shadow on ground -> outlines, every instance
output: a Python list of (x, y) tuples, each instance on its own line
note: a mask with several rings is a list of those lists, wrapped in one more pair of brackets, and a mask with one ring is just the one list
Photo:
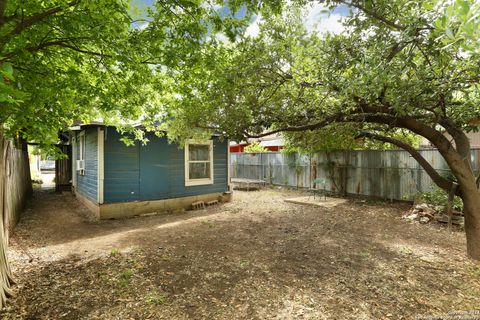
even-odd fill
[[(352, 202), (333, 208), (316, 208), (284, 203), (283, 199), (293, 196), (291, 192), (267, 190), (256, 192), (236, 192), (234, 202), (215, 208), (183, 214), (99, 222), (89, 221), (81, 206), (69, 196), (42, 195), (34, 202), (35, 212), (31, 211), (20, 225), (16, 236), (35, 260), (27, 264), (25, 255), (19, 247), (13, 246), (13, 268), (18, 280), (17, 295), (2, 314), (2, 318), (109, 319), (374, 319), (411, 319), (420, 314), (432, 315), (444, 314), (454, 310), (472, 310), (480, 305), (480, 268), (464, 257), (465, 242), (461, 233), (449, 234), (445, 229), (435, 225), (410, 224), (399, 218), (405, 205), (364, 205)], [(62, 226), (68, 226), (71, 231), (61, 231)]]

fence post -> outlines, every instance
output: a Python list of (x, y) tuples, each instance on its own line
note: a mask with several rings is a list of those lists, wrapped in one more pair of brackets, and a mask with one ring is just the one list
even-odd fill
[(344, 159), (343, 176), (343, 185), (344, 183), (343, 190), (343, 197), (345, 197), (347, 196), (348, 178), (348, 170), (349, 158), (349, 154), (345, 150), (343, 151), (344, 155)]
[[(293, 169), (294, 181), (294, 185), (297, 190), (299, 187), (299, 169), (298, 162), (299, 154), (297, 153), (295, 153), (293, 157), (293, 165), (290, 169), (289, 167), (289, 171), (292, 171)], [(291, 174), (293, 173), (289, 173), (289, 176), (293, 175)]]
[(264, 180), (264, 154), (262, 151), (260, 159), (261, 171), (260, 169), (261, 174), (261, 178), (258, 180)]

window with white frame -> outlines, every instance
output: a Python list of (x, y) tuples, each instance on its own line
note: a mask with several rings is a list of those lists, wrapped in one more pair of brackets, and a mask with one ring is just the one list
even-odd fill
[(209, 140), (205, 142), (189, 141), (185, 147), (185, 185), (188, 186), (213, 184), (213, 140)]

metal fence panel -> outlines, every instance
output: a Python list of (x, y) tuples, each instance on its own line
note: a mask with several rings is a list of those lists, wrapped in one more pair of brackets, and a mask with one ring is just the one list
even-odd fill
[[(434, 184), (428, 175), (408, 152), (400, 150), (367, 150), (359, 151), (322, 152), (312, 155), (286, 154), (279, 152), (253, 153), (231, 153), (231, 177), (263, 180), (270, 184), (303, 188), (311, 188), (314, 178), (325, 178), (326, 182), (325, 189), (334, 192), (342, 194), (354, 194), (378, 197), (393, 200), (413, 200), (417, 193), (430, 191)], [(433, 149), (420, 150), (421, 155), (442, 175), (448, 175), (450, 171), (445, 161), (439, 152)], [(480, 158), (480, 149), (476, 149), (471, 151), (474, 170), (478, 171)]]

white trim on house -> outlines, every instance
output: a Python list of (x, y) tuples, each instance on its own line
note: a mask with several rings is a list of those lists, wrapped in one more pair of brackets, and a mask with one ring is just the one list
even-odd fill
[(231, 183), (231, 162), (230, 145), (230, 140), (227, 140), (227, 181), (228, 191), (230, 191), (232, 190)]
[(104, 204), (104, 132), (105, 132), (104, 128), (98, 127), (97, 154), (97, 162), (98, 160), (97, 167), (97, 199), (99, 204)]
[(76, 168), (77, 152), (76, 147), (77, 149), (77, 142), (76, 133), (72, 139), (72, 144), (71, 142), (72, 148), (72, 157), (71, 161), (72, 167), (72, 185), (75, 189), (77, 186), (77, 173)]
[(81, 131), (79, 134), (78, 138), (79, 142), (79, 158), (77, 161), (76, 168), (80, 175), (85, 175), (85, 162), (86, 144), (86, 140), (85, 131)]
[[(184, 158), (185, 166), (184, 164), (185, 170), (185, 186), (209, 185), (214, 183), (214, 176), (213, 178), (214, 171), (213, 144), (213, 140), (204, 141), (198, 142), (200, 141), (190, 140), (185, 144), (185, 151)], [(201, 163), (208, 161), (210, 164), (210, 178), (194, 179), (190, 179), (189, 168), (190, 168), (189, 164), (194, 162)], [(193, 144), (202, 145), (209, 145), (209, 160), (203, 161), (189, 161), (189, 145)]]

